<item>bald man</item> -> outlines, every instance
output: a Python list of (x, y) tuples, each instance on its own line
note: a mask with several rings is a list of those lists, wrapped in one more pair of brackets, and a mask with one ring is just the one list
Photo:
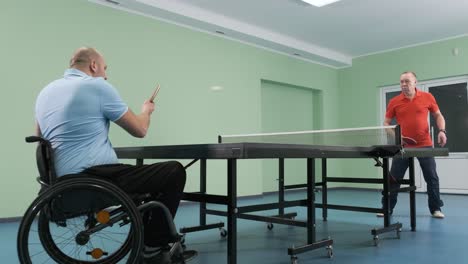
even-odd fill
[[(106, 70), (107, 66), (103, 56), (95, 48), (83, 47), (75, 51), (70, 61), (70, 68), (65, 71), (63, 78), (53, 81), (44, 88), (37, 97), (35, 112), (37, 134), (50, 141), (54, 150), (56, 172), (58, 177), (65, 177), (77, 174), (104, 178), (113, 182), (128, 193), (150, 193), (156, 199), (166, 205), (174, 218), (181, 199), (186, 179), (186, 173), (184, 168), (179, 162), (173, 161), (144, 165), (132, 165), (120, 164), (108, 136), (110, 122), (114, 122), (133, 136), (141, 138), (145, 137), (149, 128), (151, 115), (155, 109), (154, 103), (148, 100), (144, 101), (140, 114), (135, 114), (124, 102), (117, 91), (107, 80)], [(148, 263), (157, 263), (157, 258), (161, 256), (170, 241), (167, 225), (164, 218), (159, 210), (154, 210), (144, 215), (145, 256)], [(186, 252), (191, 254), (195, 256), (195, 252)]]

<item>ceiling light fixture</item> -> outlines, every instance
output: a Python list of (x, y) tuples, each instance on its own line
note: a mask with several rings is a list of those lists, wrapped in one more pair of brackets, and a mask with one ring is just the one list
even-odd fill
[(302, 0), (302, 1), (315, 6), (320, 7), (336, 2), (341, 1), (339, 0)]

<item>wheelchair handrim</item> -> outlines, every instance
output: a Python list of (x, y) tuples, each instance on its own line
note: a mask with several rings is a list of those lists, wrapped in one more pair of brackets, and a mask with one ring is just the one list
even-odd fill
[[(36, 198), (26, 212), (22, 220), (18, 234), (17, 247), (18, 245), (18, 255), (21, 263), (31, 263), (29, 256), (29, 232), (36, 216), (54, 197), (54, 195), (58, 194), (68, 189), (77, 188), (87, 188), (100, 191), (115, 196), (122, 202), (122, 206), (126, 209), (135, 226), (142, 227), (142, 219), (136, 207), (128, 196), (121, 190), (112, 184), (102, 180), (94, 179), (88, 179), (85, 178), (81, 179), (66, 180), (55, 185)], [(126, 240), (115, 254), (113, 258), (107, 258), (101, 261), (78, 261), (72, 258), (66, 258), (64, 254), (60, 251), (50, 237), (40, 235), (42, 243), (45, 243), (44, 248), (48, 250), (53, 250), (47, 252), (53, 259), (59, 263), (115, 263), (125, 256), (124, 252), (131, 250), (127, 263), (138, 263), (143, 244), (143, 239), (142, 228), (133, 228), (133, 225)], [(48, 228), (48, 220), (45, 221), (39, 217), (40, 224), (42, 224), (41, 228)], [(54, 250), (64, 255), (60, 258), (53, 254)], [(47, 227), (43, 224), (47, 221)], [(44, 229), (41, 231), (50, 231)]]

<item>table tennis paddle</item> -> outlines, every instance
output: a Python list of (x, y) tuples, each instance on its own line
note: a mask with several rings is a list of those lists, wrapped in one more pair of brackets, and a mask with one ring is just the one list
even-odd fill
[(151, 102), (153, 102), (158, 93), (160, 89), (160, 85), (158, 84), (155, 90), (149, 100)]
[(417, 143), (418, 142), (414, 139), (410, 137), (402, 136), (402, 141), (403, 145), (416, 145)]

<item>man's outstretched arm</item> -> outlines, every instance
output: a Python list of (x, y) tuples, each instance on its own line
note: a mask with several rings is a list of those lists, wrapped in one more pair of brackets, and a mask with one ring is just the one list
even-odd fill
[(129, 108), (125, 114), (115, 122), (115, 123), (121, 127), (134, 137), (142, 138), (146, 136), (150, 123), (150, 119), (151, 115), (155, 108), (154, 103), (147, 100), (143, 104), (141, 113), (137, 115), (133, 113), (133, 111)]

